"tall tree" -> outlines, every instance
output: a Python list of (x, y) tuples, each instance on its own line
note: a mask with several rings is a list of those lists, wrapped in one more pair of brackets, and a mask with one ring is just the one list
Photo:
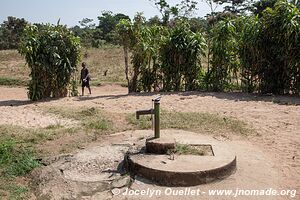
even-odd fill
[(229, 12), (236, 15), (244, 14), (246, 11), (250, 11), (252, 7), (253, 0), (215, 0), (215, 2), (219, 4), (224, 6), (224, 10), (225, 12)]
[(122, 19), (126, 19), (130, 20), (129, 16), (125, 15), (121, 13), (114, 14), (113, 12), (109, 11), (103, 11), (101, 16), (98, 17), (99, 23), (100, 24), (96, 27), (101, 30), (103, 38), (107, 42), (112, 43), (116, 43), (117, 39), (116, 26), (119, 22)]
[(0, 43), (0, 49), (17, 49), (20, 41), (20, 38), (24, 29), (28, 23), (24, 18), (20, 19), (15, 17), (9, 16), (7, 19), (7, 21), (4, 21), (2, 25), (1, 23)]
[(191, 17), (196, 9), (197, 1), (191, 0), (182, 0), (179, 4), (171, 5), (165, 0), (151, 0), (149, 1), (154, 2), (155, 5), (160, 12), (162, 16), (163, 25), (167, 25), (169, 21), (172, 17), (175, 18), (186, 18)]
[(84, 18), (80, 21), (79, 22), (79, 23), (81, 26), (82, 27), (86, 29), (87, 28), (91, 28), (89, 29), (94, 28), (95, 28), (95, 23), (93, 23), (93, 19), (88, 18)]
[(257, 14), (260, 18), (262, 16), (262, 12), (267, 8), (274, 8), (275, 4), (278, 0), (261, 0), (259, 1), (258, 1), (253, 4), (252, 11), (256, 16)]

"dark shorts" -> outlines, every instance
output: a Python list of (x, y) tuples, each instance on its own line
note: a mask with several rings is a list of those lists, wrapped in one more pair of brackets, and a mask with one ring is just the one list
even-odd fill
[(89, 80), (85, 81), (82, 80), (82, 87), (90, 87), (89, 82)]

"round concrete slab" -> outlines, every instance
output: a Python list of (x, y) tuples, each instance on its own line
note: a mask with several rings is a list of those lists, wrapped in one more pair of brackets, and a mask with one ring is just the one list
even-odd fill
[(211, 182), (215, 180), (225, 178), (234, 172), (236, 168), (236, 157), (234, 152), (230, 151), (230, 146), (223, 142), (221, 142), (209, 137), (192, 134), (192, 135), (185, 131), (174, 130), (174, 134), (169, 133), (162, 134), (162, 138), (155, 143), (162, 141), (163, 144), (171, 138), (175, 138), (176, 143), (185, 144), (197, 145), (201, 144), (206, 145), (211, 145), (214, 156), (183, 155), (175, 155), (174, 160), (168, 155), (140, 154), (129, 155), (127, 158), (128, 167), (130, 172), (156, 182), (161, 185), (172, 186), (192, 186)]

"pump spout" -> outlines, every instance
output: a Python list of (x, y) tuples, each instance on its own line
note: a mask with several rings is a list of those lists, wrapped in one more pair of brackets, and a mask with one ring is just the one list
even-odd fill
[(152, 109), (148, 109), (150, 110), (142, 110), (136, 111), (136, 119), (139, 119), (141, 115), (150, 115), (154, 114), (154, 110)]

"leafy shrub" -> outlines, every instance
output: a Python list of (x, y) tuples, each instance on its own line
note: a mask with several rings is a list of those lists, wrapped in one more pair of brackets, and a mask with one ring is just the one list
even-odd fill
[(178, 91), (182, 90), (182, 86), (184, 86), (184, 90), (195, 90), (197, 86), (196, 82), (200, 74), (201, 66), (201, 55), (204, 55), (204, 51), (206, 47), (205, 41), (203, 36), (199, 33), (195, 33), (191, 31), (189, 25), (184, 22), (178, 22), (178, 24), (175, 28), (170, 31), (170, 35), (162, 46), (161, 49), (161, 56), (160, 54), (162, 68), (163, 78), (162, 76), (163, 82), (164, 90), (169, 91)]
[(60, 25), (55, 26), (47, 24), (38, 26), (32, 25), (26, 27), (21, 41), (20, 50), (19, 48), (20, 53), (24, 55), (27, 63), (31, 70), (31, 79), (29, 85), (29, 98), (32, 100), (37, 100), (49, 97), (62, 97), (67, 96), (67, 88), (70, 82), (72, 74), (75, 70), (80, 57), (80, 42), (79, 38), (74, 36), (73, 33), (64, 26)]
[(238, 48), (237, 37), (237, 33), (235, 25), (233, 20), (226, 19), (219, 22), (213, 27), (212, 32), (212, 39), (211, 52), (212, 56), (211, 63), (211, 69), (208, 73), (209, 88), (214, 91), (223, 91), (231, 88), (229, 87), (234, 79), (238, 79), (237, 75), (239, 66), (237, 52)]
[(239, 44), (240, 48), (239, 53), (242, 66), (242, 80), (244, 84), (244, 89), (249, 92), (253, 92), (257, 88), (262, 93), (284, 94), (288, 94), (292, 93), (296, 94), (300, 94), (300, 47), (299, 43), (300, 31), (300, 13), (297, 7), (292, 4), (285, 1), (278, 1), (275, 5), (273, 9), (269, 8), (263, 11), (260, 18), (256, 17), (243, 18), (243, 27)]

